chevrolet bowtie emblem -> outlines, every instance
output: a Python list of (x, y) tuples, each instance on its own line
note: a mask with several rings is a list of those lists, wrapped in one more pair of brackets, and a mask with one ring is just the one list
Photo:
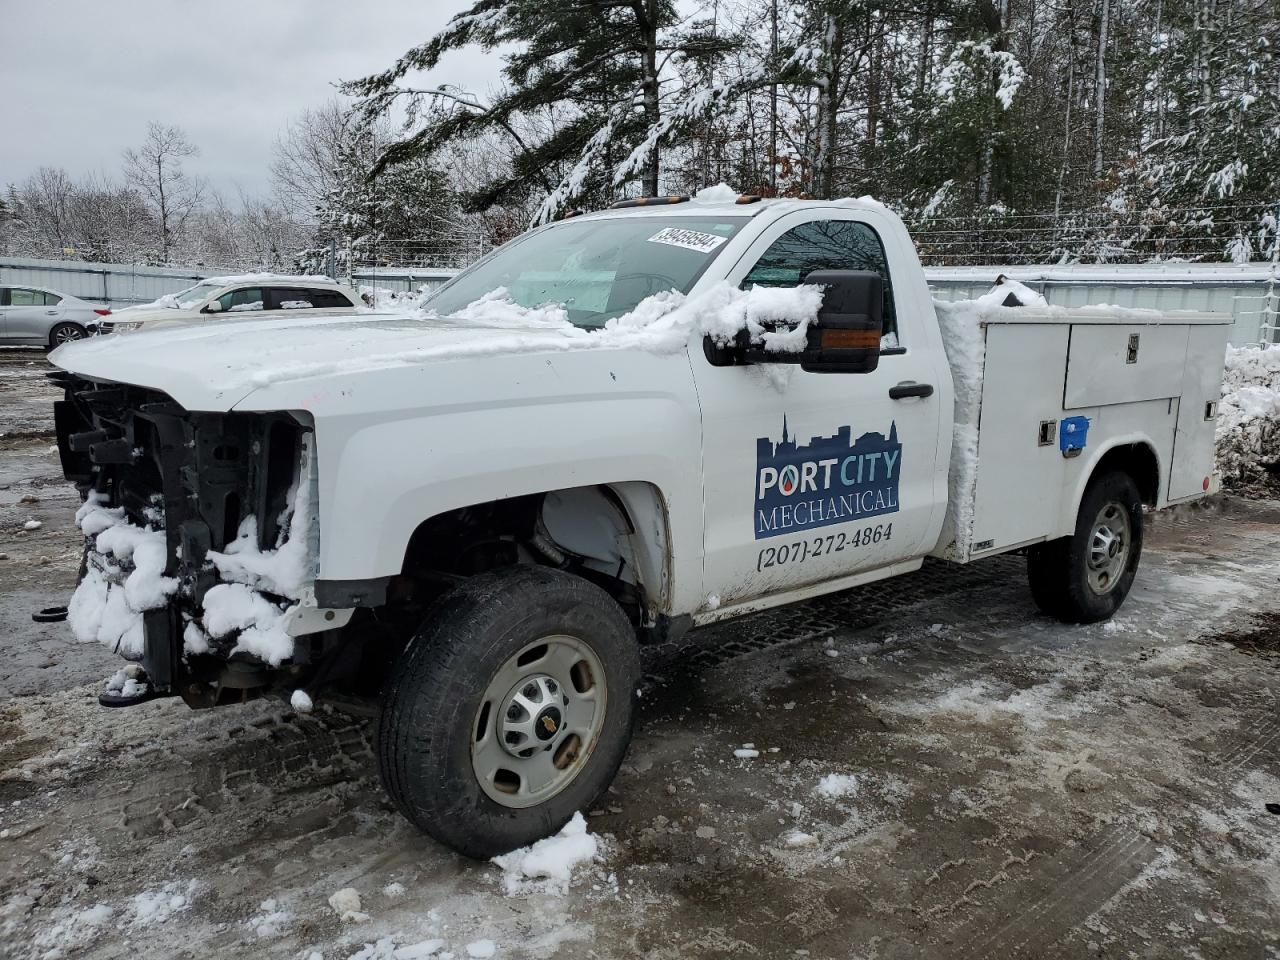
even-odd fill
[(557, 725), (554, 719), (549, 716), (543, 716), (542, 722), (547, 732), (554, 734), (557, 730)]

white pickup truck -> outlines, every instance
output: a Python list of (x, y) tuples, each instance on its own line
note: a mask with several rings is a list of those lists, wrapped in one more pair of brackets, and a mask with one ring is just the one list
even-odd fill
[(1203, 314), (934, 303), (904, 224), (875, 201), (732, 203), (666, 198), (569, 218), (520, 236), (454, 279), (414, 314), (258, 319), (83, 341), (55, 352), (58, 443), (66, 476), (82, 488), (86, 563), (68, 615), (77, 637), (102, 641), (136, 664), (114, 677), (100, 700), (118, 706), (172, 694), (199, 708), (270, 694), (375, 706), (383, 784), (408, 819), (443, 842), (472, 857), (498, 854), (554, 831), (608, 787), (629, 744), (641, 644), (701, 625), (918, 569), (928, 555), (960, 562), (1026, 549), (1031, 592), (1043, 611), (1069, 623), (1103, 620), (1121, 605), (1136, 575), (1144, 512), (1216, 490), (1211, 445), (1229, 318)]

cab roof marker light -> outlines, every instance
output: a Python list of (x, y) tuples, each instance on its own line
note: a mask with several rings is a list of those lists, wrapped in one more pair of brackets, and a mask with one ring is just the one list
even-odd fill
[(617, 201), (610, 205), (610, 209), (614, 209), (652, 205), (667, 205), (688, 202), (691, 198), (686, 195), (667, 195), (669, 196), (635, 198)]
[(735, 204), (740, 205), (752, 204), (759, 202), (764, 198), (760, 195), (755, 195), (746, 194), (742, 195), (739, 195), (735, 201)]

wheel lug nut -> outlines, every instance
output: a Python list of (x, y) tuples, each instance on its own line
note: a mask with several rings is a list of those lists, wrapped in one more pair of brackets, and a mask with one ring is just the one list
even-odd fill
[(537, 688), (535, 684), (531, 683), (525, 686), (522, 691), (523, 695), (527, 698), (532, 699), (537, 695)]
[(507, 713), (508, 719), (514, 720), (518, 719), (520, 715), (520, 708), (514, 704), (509, 707)]
[(557, 691), (557, 687), (554, 681), (548, 680), (546, 684), (547, 691), (553, 694)]

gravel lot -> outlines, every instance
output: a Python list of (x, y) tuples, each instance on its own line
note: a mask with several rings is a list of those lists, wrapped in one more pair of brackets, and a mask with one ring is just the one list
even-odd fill
[[(500, 957), (1280, 957), (1280, 816), (1266, 808), (1280, 801), (1280, 502), (1233, 499), (1151, 518), (1143, 567), (1131, 598), (1112, 624), (1067, 628), (1035, 614), (1017, 556), (962, 568), (929, 565), (921, 573), (694, 634), (679, 649), (650, 650), (637, 740), (611, 793), (587, 819), (603, 850), (563, 897), (535, 890), (506, 896), (498, 867), (461, 860), (413, 831), (382, 798), (365, 722), (322, 710), (301, 718), (276, 701), (198, 713), (171, 699), (120, 711), (99, 709), (93, 695), (117, 661), (99, 647), (74, 644), (64, 624), (34, 625), (31, 610), (64, 602), (74, 584), (79, 545), (71, 520), (76, 495), (59, 479), (41, 354), (0, 350), (0, 619), (0, 957), (410, 957), (404, 947), (440, 938), (436, 956), (462, 956), (488, 938)], [(359, 890), (366, 921), (342, 921), (326, 899), (345, 886)], [(850, 774), (843, 796), (816, 790), (828, 774)], [(760, 756), (738, 760), (733, 751), (750, 742)]]

